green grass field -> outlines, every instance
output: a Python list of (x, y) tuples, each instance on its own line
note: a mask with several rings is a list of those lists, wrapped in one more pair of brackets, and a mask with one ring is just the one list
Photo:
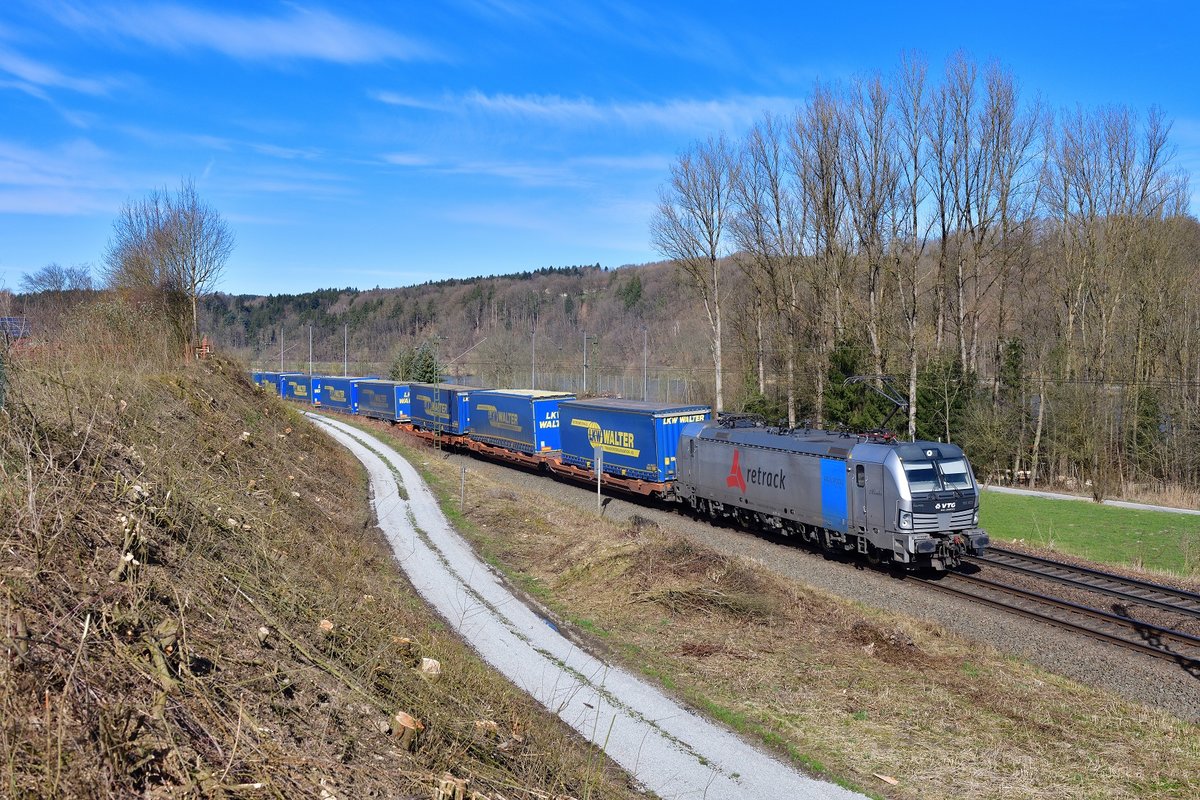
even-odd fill
[(1200, 516), (1108, 507), (1080, 501), (1051, 499), (985, 492), (981, 501), (980, 523), (997, 543), (1016, 541), (1109, 564), (1129, 566), (1193, 577), (1200, 576)]

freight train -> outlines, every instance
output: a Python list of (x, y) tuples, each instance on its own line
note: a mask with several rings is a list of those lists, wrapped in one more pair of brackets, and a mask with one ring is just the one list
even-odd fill
[(714, 420), (709, 407), (605, 398), (581, 399), (563, 392), (491, 389), (443, 383), (404, 383), (365, 378), (310, 376), (298, 373), (254, 372), (254, 382), (264, 389), (300, 403), (385, 420), (433, 443), (595, 484), (598, 471), (602, 487), (685, 506), (698, 515), (797, 538), (829, 554), (846, 554), (905, 569), (942, 571), (956, 567), (966, 555), (982, 555), (990, 540), (978, 526), (979, 489), (969, 463), (959, 446), (929, 441), (904, 442), (890, 435), (773, 428), (737, 415)]

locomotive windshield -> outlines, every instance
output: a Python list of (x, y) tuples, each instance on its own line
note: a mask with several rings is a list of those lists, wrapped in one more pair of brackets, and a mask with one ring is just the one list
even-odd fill
[(938, 473), (933, 463), (929, 461), (921, 462), (905, 462), (904, 467), (911, 491), (915, 493), (936, 491), (942, 488)]
[(964, 459), (951, 459), (938, 462), (939, 469), (946, 489), (969, 489), (973, 486), (968, 468)]
[(960, 458), (935, 461), (920, 461), (904, 462), (904, 468), (911, 492), (916, 493), (930, 492), (944, 490), (969, 489), (973, 486), (971, 476), (965, 460)]

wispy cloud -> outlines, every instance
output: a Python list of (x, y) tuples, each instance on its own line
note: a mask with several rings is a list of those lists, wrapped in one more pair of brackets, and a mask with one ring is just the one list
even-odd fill
[(320, 151), (315, 148), (302, 148), (288, 147), (271, 144), (250, 144), (251, 149), (256, 152), (265, 155), (286, 160), (314, 160), (320, 158)]
[(442, 101), (416, 98), (411, 96), (389, 91), (375, 91), (367, 93), (369, 97), (387, 105), (437, 111), (443, 111), (450, 110), (452, 103), (448, 100)]
[(104, 95), (117, 84), (110, 79), (83, 78), (70, 76), (49, 65), (29, 58), (9, 49), (0, 47), (0, 74), (10, 75), (14, 80), (7, 82), (10, 87), (17, 88), (42, 99), (49, 99), (43, 90), (59, 88), (90, 95)]
[(485, 94), (476, 90), (462, 94), (426, 99), (384, 92), (373, 92), (374, 99), (389, 105), (462, 113), (481, 113), (523, 120), (538, 120), (561, 125), (616, 125), (629, 128), (651, 128), (688, 131), (699, 130), (705, 131), (722, 130), (738, 132), (748, 127), (766, 111), (788, 113), (798, 105), (798, 98), (775, 96), (740, 96), (710, 99), (670, 99), (654, 102), (603, 102), (587, 97), (568, 98), (556, 95)]
[(608, 179), (613, 171), (652, 172), (664, 172), (670, 163), (669, 157), (657, 155), (634, 156), (584, 156), (537, 163), (523, 160), (439, 158), (432, 155), (408, 152), (396, 152), (381, 155), (382, 161), (393, 166), (422, 169), (426, 171), (449, 175), (467, 175), (503, 179), (525, 187), (580, 188), (594, 186)]
[(389, 153), (382, 156), (383, 160), (387, 163), (395, 166), (416, 167), (431, 166), (437, 164), (436, 160), (429, 156), (413, 153)]
[(66, 215), (93, 213), (110, 209), (113, 204), (113, 193), (107, 153), (86, 139), (80, 139), (49, 149), (38, 149), (0, 140), (0, 213)]
[(315, 60), (346, 64), (356, 64), (391, 61), (438, 60), (442, 55), (431, 45), (385, 28), (344, 18), (323, 10), (290, 6), (285, 14), (274, 16), (227, 13), (175, 4), (161, 3), (131, 7), (125, 4), (92, 6), (63, 5), (53, 11), (60, 22), (77, 31), (105, 34), (176, 52), (198, 49), (212, 50), (235, 59), (251, 61), (291, 60)]
[(595, 40), (686, 60), (710, 63), (716, 61), (731, 67), (740, 59), (741, 53), (730, 41), (726, 31), (708, 22), (704, 15), (676, 12), (657, 4), (611, 1), (603, 3), (566, 0), (550, 3), (539, 0), (468, 0), (463, 5), (489, 23), (536, 30), (563, 40), (564, 36)]

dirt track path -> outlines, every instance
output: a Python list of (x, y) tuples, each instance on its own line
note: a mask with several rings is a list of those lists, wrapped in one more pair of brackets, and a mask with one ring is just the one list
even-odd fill
[(837, 786), (804, 776), (687, 709), (635, 677), (584, 652), (516, 598), (453, 530), (414, 468), (385, 443), (353, 427), (320, 416), (310, 415), (329, 435), (349, 449), (368, 469), (376, 516), (400, 564), (419, 593), (489, 662), (632, 774), (644, 788), (663, 798), (706, 800), (788, 797), (839, 800), (863, 797)]

